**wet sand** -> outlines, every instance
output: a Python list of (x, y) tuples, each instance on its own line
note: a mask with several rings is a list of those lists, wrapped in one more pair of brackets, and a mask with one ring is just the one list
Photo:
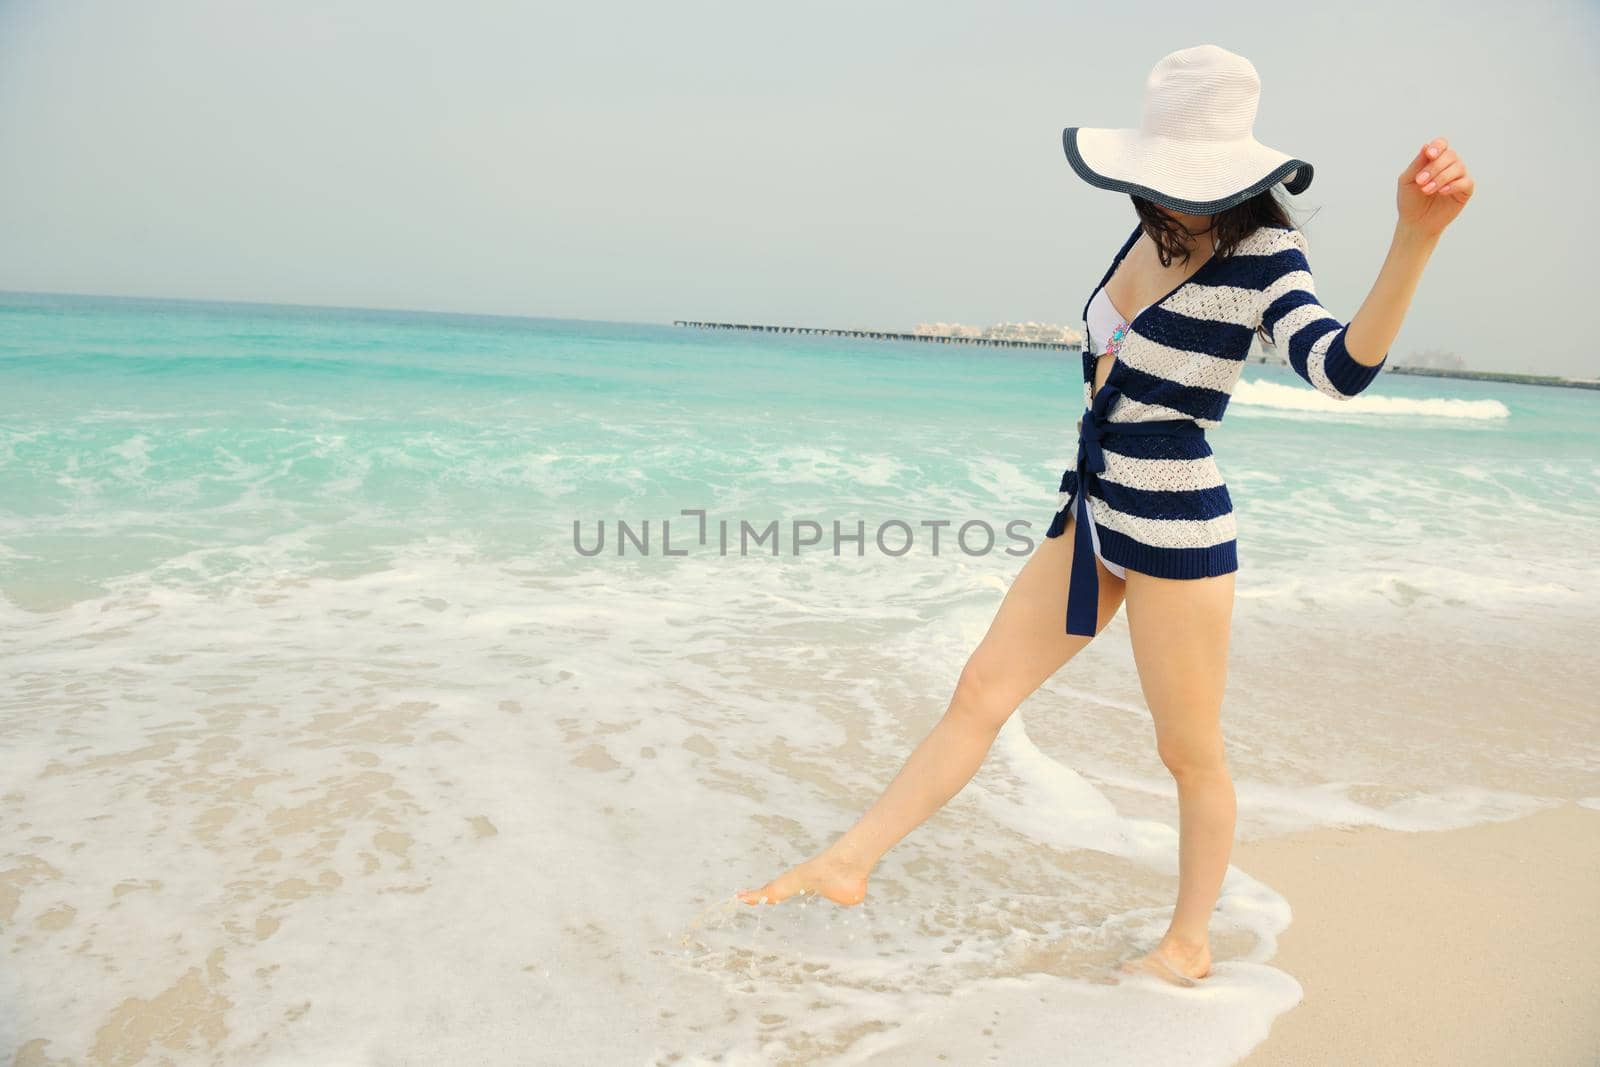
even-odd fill
[(1568, 803), (1524, 818), (1450, 831), (1409, 833), (1370, 828), (1322, 829), (1236, 844), (1232, 862), (1287, 896), (1295, 914), (1271, 963), (1299, 979), (1305, 999), (1275, 1021), (1270, 1034), (1242, 1063), (1248, 1067), (1349, 1062), (1368, 1064), (1600, 1064), (1600, 812)]

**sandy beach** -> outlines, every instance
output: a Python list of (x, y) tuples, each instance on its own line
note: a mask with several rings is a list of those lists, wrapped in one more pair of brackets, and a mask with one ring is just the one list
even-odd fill
[(1327, 1063), (1398, 1064), (1595, 1064), (1600, 1057), (1600, 812), (1569, 803), (1524, 818), (1450, 831), (1409, 833), (1370, 828), (1322, 829), (1237, 844), (1232, 861), (1288, 897), (1295, 914), (1272, 963), (1294, 975), (1304, 988), (1304, 1001), (1276, 1020), (1268, 1038), (1242, 1062), (1249, 1067)]

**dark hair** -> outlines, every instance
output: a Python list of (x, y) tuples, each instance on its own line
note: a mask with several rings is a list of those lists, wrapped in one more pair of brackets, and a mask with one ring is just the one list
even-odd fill
[[(1210, 216), (1211, 226), (1205, 232), (1215, 231), (1215, 255), (1224, 257), (1232, 253), (1238, 243), (1265, 224), (1288, 227), (1293, 225), (1284, 206), (1270, 187), (1243, 202)], [(1185, 243), (1189, 236), (1175, 219), (1152, 202), (1134, 194), (1130, 195), (1144, 230), (1155, 244), (1163, 267), (1170, 267), (1174, 260), (1188, 261), (1191, 252)]]
[[(1232, 254), (1237, 245), (1262, 225), (1294, 227), (1285, 206), (1273, 193), (1276, 186), (1272, 186), (1241, 203), (1210, 216), (1211, 224), (1204, 232), (1215, 232), (1215, 256), (1222, 257)], [(1143, 229), (1155, 245), (1163, 267), (1170, 267), (1174, 260), (1188, 261), (1192, 253), (1184, 242), (1189, 236), (1177, 220), (1150, 201), (1135, 194), (1130, 194)]]

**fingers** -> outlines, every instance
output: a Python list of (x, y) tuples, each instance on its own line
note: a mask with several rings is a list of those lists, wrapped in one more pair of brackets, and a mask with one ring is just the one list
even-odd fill
[(1429, 209), (1411, 198), (1419, 194), (1426, 198), (1449, 197), (1454, 204), (1434, 214), (1441, 226), (1448, 223), (1473, 194), (1476, 186), (1465, 165), (1446, 138), (1438, 137), (1425, 143), (1403, 173), (1400, 184), (1402, 213), (1427, 213)]
[[(1437, 161), (1449, 150), (1448, 141), (1442, 136), (1425, 143), (1403, 173), (1402, 181), (1415, 181), (1424, 169), (1438, 170)], [(1425, 179), (1417, 184), (1427, 184)]]
[[(1458, 160), (1453, 160), (1447, 165), (1440, 169), (1429, 178), (1423, 186), (1422, 191), (1428, 195), (1449, 186), (1451, 182), (1466, 176), (1466, 169), (1463, 163)], [(1430, 173), (1425, 170), (1424, 174)]]
[(1406, 167), (1401, 176), (1401, 183), (1413, 183), (1417, 175), (1429, 162), (1429, 157), (1427, 153), (1428, 146), (1424, 145)]
[(1426, 192), (1434, 191), (1426, 187), (1431, 183), (1441, 182), (1447, 179), (1442, 176), (1453, 165), (1459, 165), (1458, 158), (1453, 150), (1446, 149), (1430, 160), (1428, 164), (1414, 176), (1413, 181)]

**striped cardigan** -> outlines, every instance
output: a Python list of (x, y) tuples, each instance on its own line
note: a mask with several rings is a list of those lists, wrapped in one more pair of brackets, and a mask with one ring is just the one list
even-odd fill
[[(1237, 571), (1237, 531), (1231, 500), (1203, 431), (1219, 425), (1259, 325), (1270, 335), (1269, 346), (1306, 382), (1328, 396), (1344, 399), (1360, 393), (1377, 377), (1388, 357), (1369, 368), (1353, 360), (1345, 346), (1347, 327), (1318, 302), (1303, 233), (1293, 228), (1265, 224), (1244, 239), (1228, 257), (1211, 256), (1192, 276), (1133, 317), (1098, 395), (1091, 395), (1100, 339), (1086, 336), (1082, 354), (1084, 414), (1079, 434), (1078, 461), (1062, 475), (1057, 512), (1045, 536), (1060, 537), (1074, 513), (1079, 516), (1067, 632), (1093, 634), (1093, 597), (1097, 581), (1084, 517), (1091, 521), (1104, 559), (1143, 573), (1170, 578), (1196, 578)], [(1083, 308), (1086, 328), (1090, 304), (1143, 231), (1135, 226)], [(1077, 489), (1087, 485), (1087, 502), (1080, 502)]]

